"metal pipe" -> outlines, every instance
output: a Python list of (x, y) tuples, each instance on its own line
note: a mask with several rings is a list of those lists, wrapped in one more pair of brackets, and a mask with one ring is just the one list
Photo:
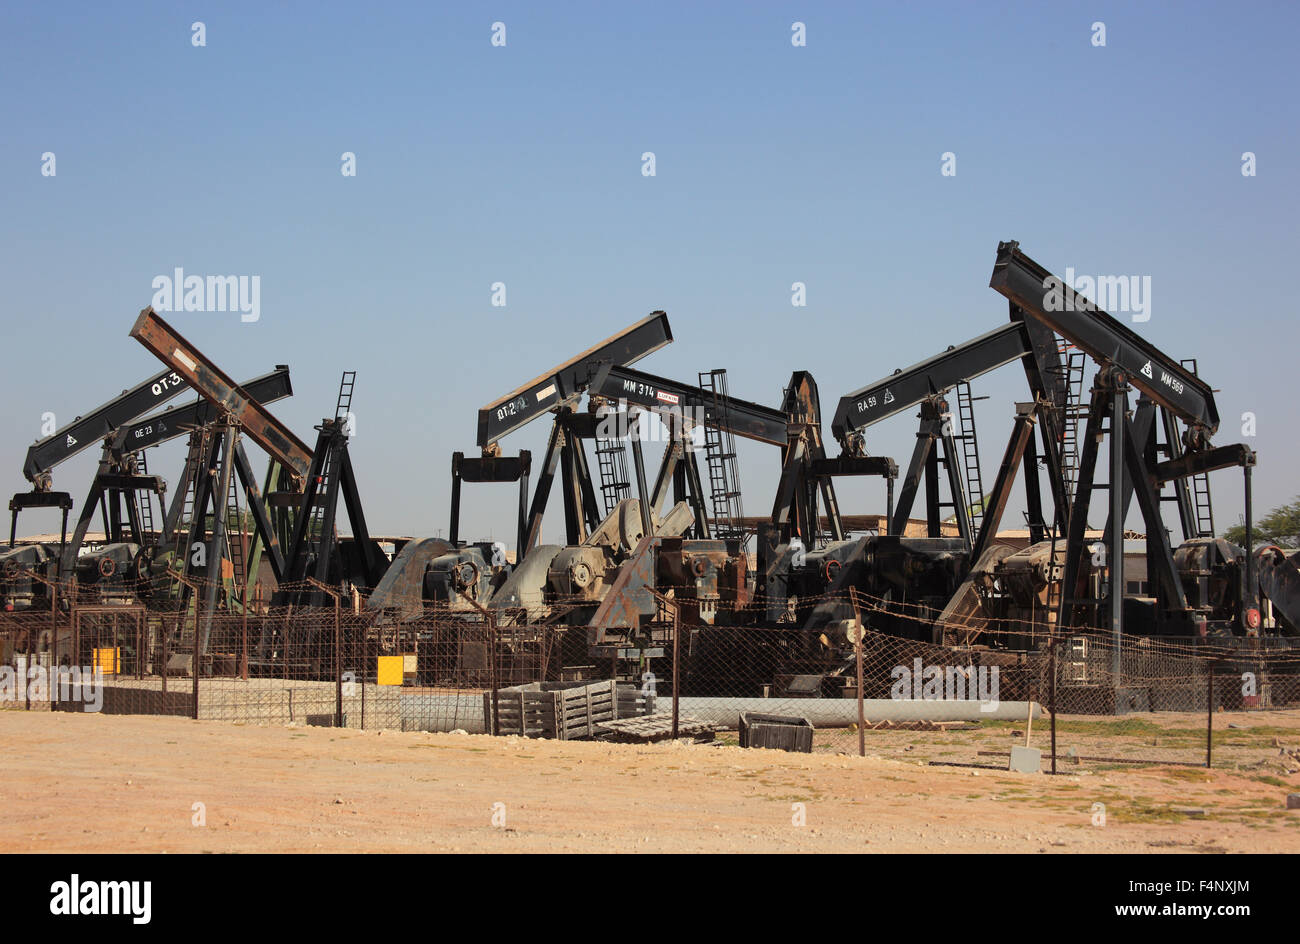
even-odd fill
[[(781, 713), (805, 717), (817, 727), (846, 727), (856, 722), (857, 708), (854, 700), (825, 698), (803, 699), (704, 697), (680, 697), (680, 715), (715, 723), (729, 729), (735, 729), (741, 712)], [(1029, 716), (1042, 717), (1042, 705), (1025, 701), (989, 703), (991, 710), (982, 712), (979, 700), (914, 700), (870, 699), (863, 702), (865, 718), (874, 721), (914, 722), (918, 721), (947, 722), (996, 720), (1021, 722)], [(488, 733), (491, 720), (484, 717), (482, 693), (455, 694), (419, 694), (401, 695), (402, 718), (417, 725), (414, 729), (432, 731), (449, 731), (459, 728), (471, 733)]]

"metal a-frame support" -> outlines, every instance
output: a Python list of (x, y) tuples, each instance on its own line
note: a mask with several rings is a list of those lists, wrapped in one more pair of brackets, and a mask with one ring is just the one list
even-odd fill
[[(1033, 398), (1044, 405), (1037, 417), (1041, 443), (1041, 455), (1031, 442), (1026, 453), (1034, 459), (1034, 465), (1026, 464), (1026, 489), (1030, 504), (1029, 513), (1030, 541), (1036, 543), (1046, 540), (1049, 530), (1060, 534), (1066, 527), (1072, 498), (1064, 467), (1063, 451), (1066, 438), (1066, 424), (1070, 423), (1069, 375), (1053, 331), (1038, 319), (1031, 317), (1015, 301), (1009, 301), (1010, 320), (1022, 327), (1030, 355), (1021, 359)], [(1037, 463), (1040, 457), (1046, 470), (1054, 513), (1051, 523), (1043, 518)]]
[(661, 418), (668, 426), (670, 440), (665, 449), (650, 499), (650, 520), (658, 522), (671, 484), (675, 501), (685, 500), (691, 509), (694, 521), (693, 536), (698, 539), (710, 539), (710, 533), (706, 500), (704, 495), (697, 457), (691, 439), (691, 434), (681, 415), (670, 414)]
[[(904, 534), (921, 480), (925, 478), (927, 514), (927, 533), (929, 537), (941, 537), (940, 517), (939, 464), (944, 466), (953, 510), (956, 517), (960, 537), (970, 546), (973, 542), (965, 487), (959, 465), (960, 457), (952, 431), (952, 420), (946, 400), (940, 396), (932, 396), (922, 401), (916, 445), (890, 522), (890, 534)], [(941, 460), (935, 447), (942, 443), (943, 455)]]
[[(1033, 428), (1044, 409), (1042, 401), (1017, 403), (1015, 422), (995, 481), (986, 501), (980, 530), (974, 541), (970, 558), (972, 562), (978, 561), (997, 533), (1007, 504), (1018, 468), (1024, 465), (1027, 480), (1036, 477), (1036, 459), (1032, 450)], [(1031, 511), (1037, 496), (1034, 486), (1028, 486)]]
[[(1094, 482), (1101, 437), (1108, 437), (1110, 452), (1109, 516), (1112, 524), (1108, 527), (1105, 544), (1105, 564), (1108, 569), (1107, 622), (1115, 644), (1116, 660), (1123, 631), (1124, 558), (1123, 527), (1128, 487), (1137, 501), (1146, 527), (1148, 578), (1155, 589), (1158, 622), (1186, 610), (1186, 599), (1176, 569), (1168, 535), (1161, 518), (1155, 482), (1143, 458), (1153, 414), (1145, 409), (1138, 418), (1128, 415), (1128, 379), (1120, 369), (1109, 367), (1099, 371), (1092, 391), (1076, 490), (1070, 516), (1066, 547), (1072, 549), (1065, 562), (1058, 624), (1063, 632), (1084, 624), (1085, 609), (1098, 609), (1101, 601), (1079, 596), (1087, 518), (1093, 490), (1100, 486)], [(1100, 612), (1092, 620), (1099, 622)]]
[(582, 439), (595, 437), (595, 417), (590, 414), (578, 414), (566, 406), (556, 410), (548, 443), (532, 502), (529, 508), (523, 540), (519, 547), (518, 556), (520, 560), (540, 542), (542, 521), (557, 472), (561, 474), (566, 530), (566, 545), (580, 545), (592, 531), (598, 527), (602, 518), (596, 499)]
[[(128, 536), (123, 529), (124, 522), (133, 541), (143, 547), (147, 542), (142, 532), (135, 497), (138, 492), (147, 491), (157, 495), (161, 504), (166, 487), (161, 477), (156, 475), (136, 475), (120, 455), (115, 455), (109, 446), (105, 445), (99, 465), (78, 519), (71, 539), (63, 545), (59, 567), (60, 574), (66, 576), (72, 573), (91, 520), (97, 511), (102, 513), (106, 542), (121, 542)], [(123, 501), (126, 508), (126, 522), (123, 521), (122, 510)]]
[[(976, 566), (990, 546), (999, 528), (1018, 469), (1023, 465), (1026, 477), (1026, 486), (1031, 515), (1042, 516), (1037, 481), (1037, 461), (1034, 448), (1033, 428), (1039, 417), (1050, 408), (1039, 398), (1032, 402), (1017, 403), (1015, 422), (992, 489), (987, 496), (983, 518), (969, 557), (972, 567)], [(968, 645), (983, 628), (979, 625), (972, 626), (962, 617), (963, 601), (969, 600), (974, 592), (974, 573), (967, 576), (941, 615), (935, 629), (941, 629), (944, 636), (955, 631), (963, 633), (961, 645)]]
[(347, 575), (354, 584), (372, 589), (382, 577), (385, 563), (370, 537), (348, 450), (348, 437), (344, 418), (324, 419), (318, 428), (318, 437), (306, 478), (303, 492), (297, 496), (298, 508), (291, 539), (285, 555), (284, 584), (296, 585), (286, 589), (283, 585), (273, 600), (276, 604), (291, 603), (313, 606), (326, 606), (326, 594), (317, 587), (304, 591), (296, 586), (310, 577), (324, 584), (338, 584), (344, 575), (331, 573), (338, 542), (336, 523), (339, 498), (342, 497), (360, 562), (360, 573)]

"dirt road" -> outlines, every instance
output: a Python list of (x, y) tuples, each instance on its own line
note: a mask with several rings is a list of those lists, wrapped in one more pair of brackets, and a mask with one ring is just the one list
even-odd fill
[(0, 848), (16, 852), (372, 852), (631, 851), (644, 852), (1038, 852), (1300, 852), (1300, 811), (1285, 811), (1285, 794), (1300, 790), (1300, 776), (1169, 767), (1096, 771), (1055, 777), (933, 766), (884, 757), (805, 755), (686, 744), (631, 746), (450, 735), (237, 725), (167, 718), (0, 711), (0, 742), (6, 759), (0, 789)]

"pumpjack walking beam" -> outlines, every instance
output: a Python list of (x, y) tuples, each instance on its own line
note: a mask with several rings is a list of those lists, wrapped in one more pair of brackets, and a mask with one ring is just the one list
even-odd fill
[(312, 451), (253, 397), (188, 342), (150, 307), (142, 310), (129, 334), (184, 378), (199, 394), (237, 422), (243, 431), (274, 459), (289, 471), (300, 489), (306, 477), (312, 461)]
[[(696, 385), (679, 382), (642, 372), (623, 365), (610, 365), (606, 371), (601, 372), (588, 390), (588, 394), (611, 402), (622, 401), (664, 415), (683, 415), (689, 422), (716, 426), (724, 422), (712, 400)], [(780, 410), (728, 396), (725, 422), (734, 435), (754, 441), (783, 447), (787, 442), (787, 415)]]
[(74, 504), (69, 493), (52, 491), (52, 472), (55, 467), (112, 434), (116, 429), (176, 396), (187, 387), (183, 378), (173, 370), (167, 369), (124, 391), (118, 396), (87, 413), (80, 416), (29, 447), (23, 469), (24, 475), (33, 486), (32, 492), (13, 494), (9, 504), (11, 514), (10, 547), (15, 544), (18, 513), (24, 509), (42, 507), (57, 507), (62, 511), (61, 560), (67, 555), (67, 517)]
[[(656, 312), (478, 410), (478, 441), (482, 457), (462, 457), (457, 466), (461, 481), (502, 481), (490, 476), (502, 473), (504, 467), (495, 463), (500, 455), (500, 439), (548, 413), (553, 417), (553, 425), (530, 507), (520, 520), (519, 532), (524, 536), (516, 552), (520, 561), (540, 539), (541, 523), (557, 471), (561, 474), (564, 490), (567, 543), (578, 544), (599, 522), (600, 516), (581, 440), (595, 436), (593, 418), (575, 413), (581, 397), (603, 366), (631, 364), (669, 344), (673, 339), (666, 312)], [(522, 458), (513, 471), (523, 471)]]
[[(111, 446), (117, 453), (134, 452), (169, 441), (219, 418), (220, 414), (210, 401), (201, 398), (181, 406), (171, 408), (138, 421), (121, 426), (113, 434)], [(240, 388), (253, 400), (264, 405), (292, 396), (293, 392), (288, 365), (276, 365), (274, 370), (244, 383)]]
[[(794, 373), (779, 410), (728, 395), (724, 400), (710, 395), (696, 384), (683, 383), (618, 365), (605, 365), (588, 389), (589, 396), (655, 413), (672, 425), (673, 433), (652, 490), (646, 492), (652, 513), (657, 514), (665, 500), (669, 484), (679, 473), (695, 513), (699, 537), (709, 534), (696, 453), (685, 440), (687, 425), (718, 429), (748, 440), (782, 448), (783, 468), (772, 520), (813, 546), (818, 528), (817, 500), (819, 493), (825, 506), (832, 534), (837, 540), (844, 536), (831, 476), (847, 474), (882, 474), (881, 467), (842, 469), (826, 458), (821, 437), (820, 408), (816, 383), (807, 371)], [(634, 450), (640, 448), (639, 438), (633, 438)]]
[(1016, 241), (1000, 243), (990, 286), (1091, 356), (1098, 363), (1120, 369), (1135, 388), (1185, 421), (1193, 431), (1192, 440), (1196, 447), (1203, 446), (1219, 427), (1219, 417), (1210, 386), (1128, 327), (1104, 311), (1021, 252)]
[[(86, 499), (71, 542), (67, 544), (61, 556), (61, 566), (66, 572), (75, 560), (96, 506), (104, 505), (106, 513), (104, 525), (106, 537), (111, 541), (122, 540), (120, 510), (124, 501), (134, 541), (144, 547), (147, 536), (142, 533), (135, 497), (140, 492), (156, 494), (161, 505), (166, 487), (159, 476), (140, 474), (133, 457), (142, 450), (167, 442), (216, 419), (216, 409), (204, 399), (199, 400), (119, 427), (106, 437), (101, 462)], [(243, 389), (263, 403), (276, 401), (292, 394), (288, 366), (278, 365), (274, 371), (249, 381)], [(177, 493), (182, 498), (190, 485), (188, 462)], [(171, 542), (173, 534), (165, 529), (159, 536), (160, 543)], [(242, 456), (242, 445), (237, 445), (237, 451)]]
[[(1099, 435), (1108, 416), (1111, 452), (1110, 511), (1107, 529), (1111, 626), (1117, 637), (1121, 630), (1123, 582), (1123, 522), (1130, 491), (1138, 500), (1147, 532), (1148, 573), (1155, 587), (1160, 620), (1186, 618), (1187, 606), (1159, 508), (1159, 482), (1235, 465), (1242, 466), (1249, 503), (1249, 472), (1255, 461), (1254, 452), (1243, 446), (1212, 448), (1210, 439), (1220, 424), (1212, 389), (1203, 380), (1021, 252), (1017, 242), (1000, 242), (990, 284), (1013, 304), (1089, 354), (1100, 367), (1093, 394), (1078, 481), (1069, 519), (1069, 549), (1059, 620), (1061, 627), (1076, 625), (1079, 618), (1078, 574)], [(1155, 410), (1163, 411), (1167, 435), (1175, 418), (1187, 426), (1182, 441), (1187, 450), (1161, 464), (1152, 463)], [(1248, 615), (1257, 607), (1251, 556), (1247, 554), (1241, 625), (1249, 632)], [(1137, 413), (1129, 415), (1127, 396), (1130, 385), (1142, 394)]]
[(853, 438), (860, 438), (864, 429), (955, 387), (958, 383), (972, 379), (1025, 356), (1031, 352), (1029, 340), (1021, 325), (1012, 323), (958, 345), (950, 346), (946, 351), (878, 380), (842, 397), (832, 421), (832, 433), (847, 454), (854, 454)]
[[(695, 449), (690, 438), (693, 427), (713, 428), (753, 441), (784, 447), (788, 441), (788, 416), (782, 411), (730, 396), (723, 398), (712, 396), (695, 384), (683, 383), (618, 365), (606, 365), (600, 370), (588, 389), (589, 396), (630, 409), (637, 409), (654, 413), (670, 427), (671, 435), (653, 487), (647, 494), (650, 502), (648, 521), (658, 514), (666, 500), (669, 484), (674, 485), (693, 508), (696, 537), (709, 538), (708, 513)], [(622, 430), (629, 427), (616, 409), (598, 416)]]
[[(340, 416), (322, 421), (316, 451), (311, 450), (265, 408), (162, 319), (152, 308), (143, 309), (130, 334), (181, 374), (198, 393), (221, 410), (223, 422), (235, 425), (250, 437), (290, 475), (293, 490), (287, 502), (300, 508), (290, 544), (284, 555), (284, 579), (291, 581), (310, 576), (306, 572), (310, 553), (317, 553), (317, 574), (327, 574), (335, 540), (334, 515), (341, 490), (361, 559), (361, 578), (373, 587), (383, 566), (370, 541), (348, 453), (345, 423)], [(324, 496), (326, 515), (320, 522), (320, 535), (313, 537), (307, 529), (321, 484), (326, 485)], [(275, 529), (269, 528), (261, 538), (269, 544), (274, 541)], [(320, 602), (321, 591), (313, 591), (312, 602)], [(224, 494), (219, 500), (218, 508), (225, 508)], [(322, 582), (329, 578), (317, 576)]]
[(666, 312), (656, 311), (647, 317), (504, 396), (480, 409), (478, 419), (478, 445), (486, 450), (503, 437), (564, 404), (575, 405), (601, 363), (621, 365), (631, 364), (671, 343), (673, 339)]
[[(924, 476), (926, 486), (928, 531), (932, 537), (939, 537), (939, 491), (937, 447), (942, 446), (952, 506), (962, 538), (970, 545), (976, 542), (967, 511), (969, 497), (958, 470), (959, 459), (945, 394), (954, 388), (1016, 360), (1022, 360), (1037, 403), (1065, 408), (1063, 373), (1051, 333), (1013, 309), (1011, 323), (960, 344), (841, 397), (831, 427), (844, 455), (863, 455), (863, 432), (870, 426), (913, 407), (920, 405), (918, 439), (896, 507), (890, 507), (890, 533), (901, 534), (911, 515), (915, 497)], [(1043, 446), (1058, 512), (1069, 503), (1060, 469), (1058, 436), (1044, 427)], [(1028, 449), (1032, 466), (1027, 477), (1031, 521), (1041, 521), (1035, 450)], [(1052, 411), (1036, 409), (1040, 426)]]
[(56, 466), (115, 432), (120, 427), (166, 402), (186, 389), (186, 383), (178, 371), (167, 369), (149, 378), (92, 411), (79, 417), (29, 447), (24, 467), (24, 476), (40, 491), (48, 491), (51, 483), (51, 472)]

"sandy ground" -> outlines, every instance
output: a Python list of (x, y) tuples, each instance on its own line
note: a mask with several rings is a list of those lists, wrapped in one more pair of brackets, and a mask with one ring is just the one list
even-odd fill
[[(0, 742), (6, 759), (0, 787), (0, 848), (16, 852), (587, 852), (957, 852), (1300, 852), (1300, 811), (1285, 810), (1286, 793), (1300, 790), (1300, 774), (1172, 767), (1106, 768), (1055, 777), (937, 766), (884, 756), (799, 755), (680, 743), (639, 746), (282, 726), (247, 726), (173, 718), (8, 712), (0, 712)], [(1105, 805), (1105, 825), (1095, 825), (1097, 803)], [(1300, 736), (1280, 738), (1283, 746), (1300, 747)]]

